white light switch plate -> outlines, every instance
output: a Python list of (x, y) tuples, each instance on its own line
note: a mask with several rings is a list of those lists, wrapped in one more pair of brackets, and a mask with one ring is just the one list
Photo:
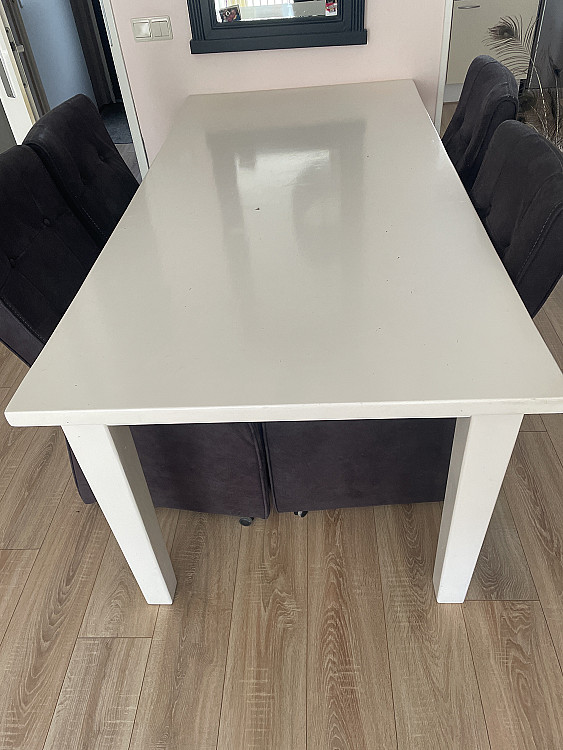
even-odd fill
[(132, 28), (135, 41), (140, 42), (169, 40), (173, 38), (170, 20), (169, 16), (160, 16), (162, 17), (144, 18), (135, 18), (131, 19)]

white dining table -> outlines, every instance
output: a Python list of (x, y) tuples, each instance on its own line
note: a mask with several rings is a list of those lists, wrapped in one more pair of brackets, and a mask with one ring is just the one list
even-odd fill
[(451, 164), (412, 81), (400, 80), (302, 89), (191, 96), (185, 101), (156, 160), (67, 312), (9, 404), (5, 414), (11, 425), (61, 425), (148, 603), (166, 604), (173, 601), (176, 581), (128, 425), (150, 424), (457, 417), (434, 574), (438, 602), (463, 602), (524, 413), (563, 412), (563, 376), (530, 319)]

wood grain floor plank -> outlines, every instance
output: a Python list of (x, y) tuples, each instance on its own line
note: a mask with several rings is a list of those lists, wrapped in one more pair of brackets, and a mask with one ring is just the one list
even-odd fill
[(534, 317), (534, 322), (537, 328), (549, 349), (551, 353), (561, 369), (563, 369), (563, 346), (561, 336), (563, 336), (563, 323), (559, 324), (559, 317), (555, 318), (557, 329), (554, 327), (553, 318), (546, 313), (547, 305)]
[(530, 415), (525, 415), (522, 422), (521, 429), (522, 432), (533, 431), (545, 431), (545, 426), (543, 421), (541, 415), (535, 414)]
[(3, 344), (0, 341), (0, 386), (14, 389), (21, 381), (29, 369), (24, 363)]
[[(112, 534), (109, 540), (80, 631), (80, 637), (152, 637), (158, 611), (158, 606), (148, 606), (115, 539)], [(156, 513), (170, 552), (180, 511), (166, 508), (157, 508)]]
[(44, 750), (58, 750), (76, 748), (83, 750), (128, 750), (134, 721), (150, 646), (150, 638), (79, 638), (73, 652), (45, 744)]
[(563, 342), (563, 283), (560, 281), (556, 286), (540, 312), (545, 314), (549, 319), (554, 329)]
[(308, 612), (307, 705), (307, 750), (313, 750), (364, 750), (396, 748), (395, 724), (375, 527), (372, 507), (310, 513), (308, 517), (308, 577), (309, 583)]
[(172, 559), (178, 582), (173, 606), (160, 606), (131, 742), (130, 750), (216, 750), (217, 739), (241, 527), (235, 518), (181, 511), (172, 551)]
[(503, 487), (510, 506), (560, 662), (563, 666), (563, 515), (562, 510), (563, 468), (547, 433), (522, 433), (519, 437), (506, 475)]
[(1, 459), (0, 472), (0, 498), (3, 496), (11, 482), (18, 467), (22, 461), (37, 431), (35, 427), (23, 428), (15, 428), (10, 426), (4, 417), (4, 411), (12, 395), (12, 389), (2, 389), (3, 396), (0, 405), (0, 455)]
[(492, 750), (544, 750), (563, 747), (563, 678), (540, 604), (536, 602), (473, 602), (464, 604), (464, 613), (483, 703)]
[(543, 416), (543, 420), (552, 443), (563, 465), (563, 414), (550, 414)]
[(501, 491), (481, 551), (467, 595), (466, 600), (502, 600), (517, 601), (538, 600), (538, 595), (533, 580), (504, 492)]
[(86, 507), (78, 497), (74, 488), (69, 486), (57, 511), (13, 615), (0, 648), (0, 750), (40, 750), (43, 746), (80, 626), (109, 534), (108, 526), (97, 506)]
[(64, 435), (59, 427), (53, 428), (39, 428), (35, 433), (23, 460), (19, 464), (9, 485), (4, 494), (0, 503), (0, 549), (38, 549), (42, 543), (50, 523), (66, 487), (70, 480), (71, 472)]
[(481, 703), (461, 606), (436, 603), (432, 583), (432, 575), (440, 518), (439, 504), (384, 506), (373, 509), (375, 513), (390, 662), (399, 750), (488, 750), (489, 745)]
[(37, 550), (0, 550), (0, 644), (2, 640), (35, 560), (37, 554)]
[(304, 750), (306, 746), (306, 727), (303, 719), (306, 709), (307, 617), (307, 518), (298, 518), (288, 513), (279, 514), (274, 511), (266, 522), (258, 520), (242, 533), (221, 715), (218, 749), (244, 748), (248, 750)]
[[(559, 283), (549, 299), (534, 319), (535, 324), (559, 366), (563, 369), (563, 284)], [(524, 416), (522, 431), (541, 431), (538, 419), (551, 434), (557, 448), (558, 435), (563, 443), (563, 416), (555, 414)], [(559, 452), (560, 456), (563, 456), (563, 452)]]

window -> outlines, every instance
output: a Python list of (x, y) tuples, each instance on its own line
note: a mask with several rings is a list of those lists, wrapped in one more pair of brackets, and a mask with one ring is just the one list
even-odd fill
[(367, 33), (364, 27), (364, 0), (187, 0), (192, 30), (191, 51), (195, 54), (231, 51), (359, 44), (367, 43)]

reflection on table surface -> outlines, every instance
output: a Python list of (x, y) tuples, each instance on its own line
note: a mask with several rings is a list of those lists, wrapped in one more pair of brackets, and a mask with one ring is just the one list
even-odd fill
[(236, 0), (215, 0), (215, 5), (217, 21), (221, 23), (229, 23), (237, 21), (242, 21), (301, 18), (308, 17), (324, 17), (338, 15), (338, 5), (337, 0)]
[[(255, 305), (267, 305), (271, 316), (279, 316), (290, 333), (287, 340), (293, 341), (310, 325), (308, 356), (314, 350), (320, 358), (331, 352), (331, 340), (338, 322), (357, 313), (358, 295), (348, 296), (345, 290), (361, 286), (362, 268), (343, 248), (360, 243), (357, 234), (363, 210), (363, 191), (357, 189), (363, 182), (363, 142), (365, 123), (361, 120), (347, 120), (339, 126), (335, 124), (296, 128), (250, 128), (243, 130), (224, 128), (208, 134), (206, 142), (211, 157), (223, 232), (222, 243), (237, 304), (237, 319), (253, 349), (263, 355), (271, 346), (263, 320), (255, 316)], [(276, 233), (281, 253), (264, 253), (264, 231), (283, 219), (286, 229)], [(323, 278), (324, 292), (314, 301), (306, 282), (310, 275)], [(309, 321), (305, 321), (301, 312), (303, 305), (315, 310)], [(300, 270), (287, 263), (288, 256), (294, 256)], [(275, 291), (280, 286), (293, 291), (279, 296)], [(339, 343), (343, 352), (350, 341), (348, 336)], [(319, 329), (320, 322), (329, 334), (328, 340)], [(244, 295), (237, 294), (242, 284), (247, 289)], [(350, 277), (356, 275), (357, 285), (352, 284)], [(326, 295), (333, 301), (326, 306)], [(267, 272), (264, 263), (271, 265)]]

